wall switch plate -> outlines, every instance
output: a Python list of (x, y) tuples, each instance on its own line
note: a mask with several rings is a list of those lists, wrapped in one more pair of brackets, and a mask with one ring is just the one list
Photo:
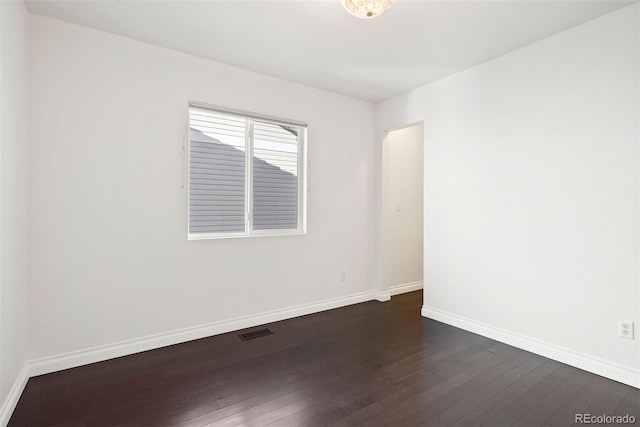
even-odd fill
[(346, 270), (342, 270), (341, 273), (341, 281), (345, 282), (346, 280), (347, 282), (347, 272)]
[(634, 323), (630, 321), (624, 320), (619, 320), (618, 323), (618, 334), (620, 337), (632, 340), (634, 339)]

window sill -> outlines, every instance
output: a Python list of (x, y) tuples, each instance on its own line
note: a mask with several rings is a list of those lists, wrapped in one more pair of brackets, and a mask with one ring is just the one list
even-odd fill
[(229, 239), (242, 238), (265, 237), (293, 236), (296, 235), (305, 235), (308, 233), (304, 230), (266, 230), (262, 231), (249, 233), (232, 233), (224, 234), (220, 233), (210, 234), (203, 233), (199, 234), (188, 234), (188, 241), (201, 240), (206, 240)]

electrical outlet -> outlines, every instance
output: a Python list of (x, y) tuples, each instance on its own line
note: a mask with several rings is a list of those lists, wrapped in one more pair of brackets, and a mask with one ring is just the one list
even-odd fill
[(624, 320), (619, 320), (618, 323), (618, 334), (620, 337), (632, 340), (634, 339), (634, 323), (630, 321)]
[(342, 282), (346, 282), (347, 280), (347, 270), (342, 270), (341, 273), (341, 280)]

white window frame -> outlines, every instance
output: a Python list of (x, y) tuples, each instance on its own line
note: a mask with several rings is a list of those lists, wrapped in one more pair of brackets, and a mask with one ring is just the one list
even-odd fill
[[(248, 119), (245, 144), (245, 232), (197, 233), (190, 233), (190, 195), (191, 159), (190, 151), (191, 145), (188, 131), (186, 143), (187, 183), (187, 232), (188, 240), (199, 240), (269, 236), (302, 235), (306, 234), (307, 212), (307, 146), (307, 124), (303, 122), (270, 116), (208, 104), (196, 101), (189, 101), (187, 130), (191, 124), (191, 109), (194, 108), (206, 110), (217, 113)], [(295, 127), (299, 129), (297, 165), (298, 177), (298, 227), (294, 229), (282, 229), (254, 230), (252, 214), (253, 208), (253, 127), (255, 121), (271, 124)]]

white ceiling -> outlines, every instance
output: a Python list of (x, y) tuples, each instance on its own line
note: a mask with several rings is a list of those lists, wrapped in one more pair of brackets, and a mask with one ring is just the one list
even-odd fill
[(387, 13), (373, 20), (360, 20), (348, 15), (338, 0), (172, 1), (116, 0), (88, 1), (50, 0), (26, 0), (29, 11), (222, 62), (240, 67), (369, 101), (379, 101), (455, 73), (627, 5), (635, 1), (584, 1), (576, 0), (554, 1), (542, 0), (462, 1), (396, 0)]

